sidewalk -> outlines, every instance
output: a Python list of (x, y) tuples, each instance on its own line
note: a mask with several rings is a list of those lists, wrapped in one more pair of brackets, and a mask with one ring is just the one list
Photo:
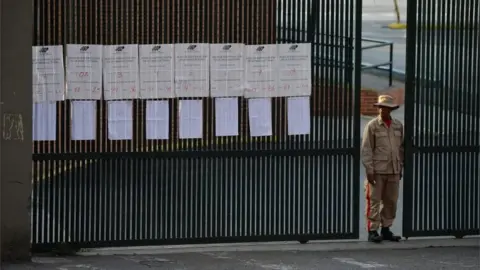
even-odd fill
[(373, 268), (386, 269), (416, 269), (420, 267), (425, 270), (432, 269), (460, 269), (469, 268), (478, 269), (479, 263), (479, 238), (458, 240), (448, 239), (426, 240), (411, 240), (398, 243), (390, 243), (376, 244), (364, 242), (320, 242), (303, 245), (296, 243), (273, 243), (222, 245), (210, 245), (140, 248), (127, 250), (115, 249), (98, 251), (102, 256), (97, 256), (93, 253), (75, 257), (34, 257), (32, 264), (2, 265), (2, 269), (15, 270), (37, 269), (42, 270), (50, 269), (63, 270), (88, 269), (93, 270), (132, 270), (155, 269), (209, 270), (213, 269), (226, 270), (246, 269), (263, 270), (359, 269), (369, 269)]

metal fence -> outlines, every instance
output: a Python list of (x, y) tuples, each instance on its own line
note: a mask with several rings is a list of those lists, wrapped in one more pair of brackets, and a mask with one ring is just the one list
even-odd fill
[[(170, 99), (170, 140), (146, 140), (145, 135), (145, 100), (134, 100), (133, 141), (111, 141), (107, 139), (106, 101), (97, 101), (96, 124), (97, 132), (95, 141), (71, 141), (70, 101), (57, 102), (56, 142), (33, 142), (32, 244), (34, 251), (48, 250), (63, 242), (76, 248), (87, 247), (246, 241), (336, 239), (358, 238), (359, 198), (359, 146), (360, 140), (359, 93), (360, 67), (353, 68), (361, 63), (361, 53), (353, 49), (361, 47), (361, 20), (354, 20), (361, 17), (361, 1), (271, 0), (93, 0), (89, 1), (35, 0), (34, 4), (35, 16), (34, 45), (82, 44), (229, 43), (263, 44), (289, 42), (312, 42), (312, 55), (350, 55), (345, 66), (340, 68), (328, 64), (322, 60), (312, 64), (314, 76), (311, 101), (311, 135), (287, 137), (286, 98), (272, 98), (273, 136), (254, 139), (249, 135), (247, 101), (239, 98), (240, 136), (215, 138), (214, 114), (223, 113), (215, 110), (213, 98), (203, 98), (204, 118), (203, 139), (178, 139), (178, 99)], [(294, 24), (306, 32), (305, 36), (277, 28), (286, 28)], [(344, 40), (355, 40), (358, 44), (343, 44)]]
[(406, 159), (405, 169), (403, 233), (405, 237), (452, 235), (459, 237), (472, 234), (479, 234), (480, 221), (480, 84), (478, 79), (480, 62), (480, 3), (476, 0), (452, 1), (420, 1), (410, 0), (408, 4), (406, 103), (405, 107)]

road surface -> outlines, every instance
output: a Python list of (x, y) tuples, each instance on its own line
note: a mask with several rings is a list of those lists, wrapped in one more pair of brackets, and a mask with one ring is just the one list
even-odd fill
[(27, 265), (3, 265), (2, 269), (9, 270), (42, 269), (57, 270), (79, 270), (83, 269), (96, 270), (141, 270), (145, 269), (172, 270), (198, 270), (205, 269), (234, 270), (238, 269), (253, 270), (275, 270), (352, 269), (396, 269), (400, 270), (419, 269), (427, 270), (434, 269), (480, 269), (480, 249), (476, 247), (453, 247), (451, 248), (432, 248), (409, 250), (376, 250), (327, 252), (311, 251), (276, 251), (232, 252), (204, 252), (180, 254), (113, 256), (58, 258), (34, 258), (35, 263)]

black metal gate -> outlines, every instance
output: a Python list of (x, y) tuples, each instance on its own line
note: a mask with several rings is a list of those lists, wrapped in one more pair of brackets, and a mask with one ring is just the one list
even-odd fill
[(480, 220), (480, 85), (479, 77), (480, 57), (480, 5), (478, 0), (437, 0), (423, 1), (409, 0), (407, 14), (407, 58), (405, 131), (406, 135), (406, 163), (405, 170), (403, 233), (405, 237), (452, 235), (459, 237), (472, 234), (479, 234)]
[(354, 75), (354, 64), (360, 65), (360, 44), (360, 13), (361, 5), (353, 5), (358, 0), (277, 0), (68, 0), (35, 0), (35, 45), (86, 44), (223, 43), (241, 42), (251, 44), (312, 42), (313, 93), (311, 99), (311, 136), (286, 136), (286, 102), (284, 98), (273, 98), (274, 136), (254, 139), (249, 136), (247, 104), (240, 98), (240, 137), (215, 138), (214, 122), (215, 108), (212, 98), (203, 98), (204, 118), (203, 139), (178, 139), (177, 99), (169, 100), (171, 120), (170, 140), (145, 140), (145, 100), (134, 100), (134, 139), (129, 141), (108, 141), (106, 133), (106, 101), (97, 101), (97, 133), (95, 141), (70, 141), (70, 101), (57, 102), (57, 140), (53, 142), (34, 142), (32, 210), (32, 242), (34, 251), (50, 249), (61, 243), (82, 247), (285, 240), (344, 239), (359, 237), (359, 145), (360, 141), (359, 92), (360, 67)]

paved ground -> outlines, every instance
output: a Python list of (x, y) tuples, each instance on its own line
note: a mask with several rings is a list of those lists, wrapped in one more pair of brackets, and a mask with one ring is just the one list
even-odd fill
[[(393, 1), (375, 0), (364, 0), (363, 3), (362, 34), (364, 38), (388, 41), (394, 43), (393, 60), (393, 68), (401, 72), (405, 72), (406, 42), (406, 30), (393, 30), (386, 27), (387, 25), (396, 21), (396, 17), (394, 12)], [(362, 62), (366, 63), (375, 64), (383, 63), (389, 60), (389, 47), (382, 47), (380, 48), (369, 49), (363, 51), (363, 55)], [(406, 21), (406, 0), (399, 0), (399, 5), (402, 21)], [(374, 43), (363, 42), (363, 46), (368, 46)]]
[(222, 269), (283, 270), (324, 269), (425, 269), (480, 269), (480, 250), (478, 246), (471, 247), (430, 248), (420, 249), (399, 250), (383, 249), (356, 251), (339, 251), (333, 252), (305, 250), (301, 251), (267, 251), (217, 252), (203, 252), (150, 255), (126, 255), (59, 258), (35, 258), (34, 263), (21, 265), (3, 265), (1, 269), (12, 270), (37, 269), (73, 270), (78, 269), (103, 270), (115, 270), (168, 269), (172, 270), (177, 269), (187, 270), (194, 269)]
[[(393, 1), (377, 0), (363, 0), (362, 33), (363, 38), (388, 41), (394, 43), (393, 56), (393, 69), (399, 74), (404, 73), (406, 68), (406, 29), (395, 30), (385, 27), (389, 24), (396, 21), (396, 17), (394, 12)], [(447, 77), (462, 78), (459, 82), (468, 80), (473, 82), (477, 76), (476, 70), (468, 68), (456, 74), (452, 74), (455, 70), (442, 69), (433, 67), (442, 66), (446, 63), (451, 63), (456, 64), (452, 57), (456, 59), (465, 59), (465, 63), (474, 52), (475, 48), (466, 45), (453, 56), (457, 50), (446, 51), (444, 44), (446, 37), (445, 33), (449, 31), (451, 35), (472, 35), (472, 33), (466, 33), (465, 30), (458, 29), (456, 30), (441, 30), (429, 31), (425, 30), (423, 33), (429, 37), (431, 44), (434, 44), (427, 53), (434, 56), (430, 61), (428, 75), (432, 79), (437, 72), (437, 78)], [(382, 47), (380, 48), (368, 49), (363, 51), (362, 60), (363, 64), (378, 64), (388, 62), (389, 58), (389, 47)], [(406, 22), (406, 4), (407, 0), (398, 0), (402, 22)], [(362, 47), (374, 44), (369, 42), (363, 42)], [(468, 65), (472, 67), (478, 65), (470, 61)], [(448, 47), (455, 48), (452, 43)], [(478, 36), (478, 33), (473, 33)]]

